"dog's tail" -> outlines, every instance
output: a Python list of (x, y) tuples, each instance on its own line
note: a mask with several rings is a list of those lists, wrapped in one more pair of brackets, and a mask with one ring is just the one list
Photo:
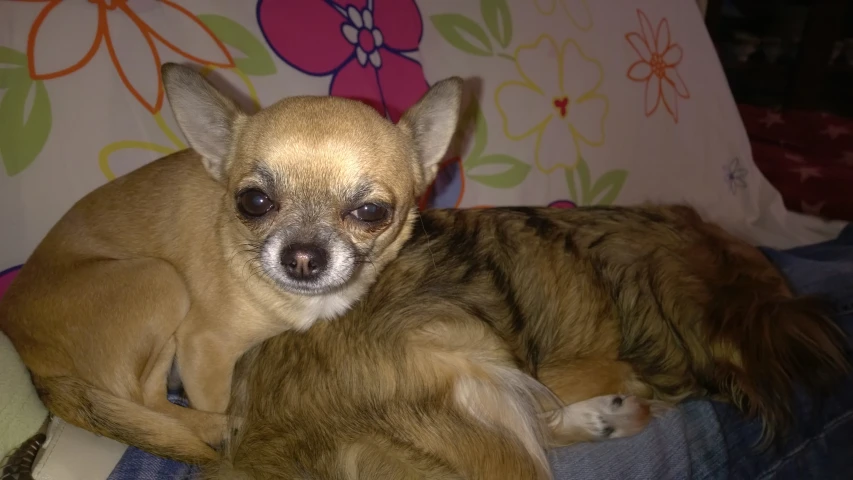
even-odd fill
[(850, 367), (844, 351), (845, 339), (844, 333), (827, 315), (823, 304), (816, 298), (786, 296), (764, 292), (752, 282), (734, 282), (714, 303), (708, 315), (712, 354), (716, 368), (714, 379), (718, 390), (734, 402), (744, 413), (763, 418), (762, 445), (767, 445), (777, 435), (785, 432), (793, 420), (791, 411), (795, 386), (799, 385), (814, 393), (826, 393), (849, 372)]
[(847, 341), (843, 331), (829, 316), (825, 305), (820, 299), (794, 295), (783, 275), (759, 250), (736, 239), (716, 226), (703, 222), (709, 243), (704, 248), (703, 270), (694, 272), (706, 282), (708, 295), (700, 333), (711, 341), (706, 347), (712, 361), (703, 368), (706, 380), (710, 377), (713, 388), (750, 416), (760, 417), (764, 422), (760, 446), (765, 447), (789, 428), (793, 420), (792, 406), (795, 387), (800, 386), (812, 393), (824, 394), (838, 384), (852, 370), (845, 350)]
[(206, 465), (218, 458), (216, 451), (185, 425), (174, 418), (129, 400), (118, 397), (76, 378), (67, 376), (49, 377), (40, 377), (33, 375), (33, 382), (42, 401), (51, 412), (71, 424), (123, 443), (135, 446), (152, 454), (192, 464)]

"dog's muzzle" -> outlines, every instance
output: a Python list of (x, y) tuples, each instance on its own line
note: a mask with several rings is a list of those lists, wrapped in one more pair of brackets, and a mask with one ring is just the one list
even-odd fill
[(328, 265), (329, 256), (328, 252), (324, 249), (315, 245), (309, 244), (296, 243), (288, 246), (282, 251), (281, 258), (281, 263), (285, 273), (291, 280), (299, 282), (308, 282), (313, 281), (320, 277), (325, 271)]

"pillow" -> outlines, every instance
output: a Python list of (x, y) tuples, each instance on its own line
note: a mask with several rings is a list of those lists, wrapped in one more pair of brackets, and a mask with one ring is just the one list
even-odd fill
[[(39, 399), (31, 382), (29, 373), (8, 337), (0, 331), (0, 381), (0, 438), (0, 459), (38, 431), (47, 416), (47, 410)], [(18, 267), (0, 273), (0, 300), (17, 272)]]
[(424, 205), (438, 206), (547, 205), (556, 201), (578, 204), (629, 204), (647, 200), (689, 202), (707, 216), (751, 241), (781, 247), (834, 238), (842, 225), (786, 212), (779, 196), (754, 166), (743, 127), (698, 9), (692, 0), (488, 0), (463, 2), (447, 0), (337, 0), (333, 1), (261, 0), (253, 2), (186, 0), (119, 3), (116, 9), (107, 2), (0, 2), (0, 206), (0, 270), (23, 262), (47, 231), (76, 200), (109, 180), (186, 146), (165, 99), (157, 65), (171, 60), (203, 66), (210, 79), (236, 91), (249, 110), (293, 94), (330, 94), (361, 99), (394, 120), (426, 91), (428, 83), (453, 75), (479, 78), (477, 101), (465, 109), (469, 117), (477, 120), (469, 138), (454, 149)]
[(419, 54), (429, 82), (453, 75), (479, 78), (479, 92), (467, 111), (474, 120), (472, 140), (445, 167), (431, 196), (431, 204), (441, 206), (514, 205), (546, 205), (556, 201), (571, 201), (579, 205), (633, 204), (645, 201), (690, 203), (706, 217), (749, 241), (782, 248), (832, 238), (845, 225), (787, 212), (780, 196), (753, 163), (748, 139), (699, 9), (694, 2), (683, 0), (623, 0), (619, 1), (555, 0), (459, 2), (448, 0), (419, 2), (425, 26)]

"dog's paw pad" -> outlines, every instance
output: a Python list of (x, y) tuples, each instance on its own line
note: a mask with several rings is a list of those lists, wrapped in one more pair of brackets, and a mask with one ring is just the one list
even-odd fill
[(588, 421), (589, 430), (598, 439), (618, 438), (630, 436), (637, 434), (648, 424), (651, 418), (651, 411), (648, 402), (637, 397), (620, 395), (608, 395), (589, 400)]

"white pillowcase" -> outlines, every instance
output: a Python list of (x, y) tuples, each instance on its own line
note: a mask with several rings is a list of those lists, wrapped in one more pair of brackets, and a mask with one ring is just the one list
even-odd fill
[(607, 1), (555, 0), (464, 2), (433, 0), (419, 2), (425, 26), (420, 55), (428, 81), (433, 82), (453, 74), (479, 79), (480, 135), (462, 150), (464, 179), (458, 175), (458, 164), (451, 164), (437, 185), (432, 204), (439, 206), (518, 205), (546, 205), (561, 199), (580, 204), (631, 204), (647, 201), (690, 203), (705, 216), (749, 241), (780, 248), (833, 238), (845, 225), (787, 212), (780, 196), (753, 164), (748, 139), (699, 9), (692, 0), (611, 0)]

